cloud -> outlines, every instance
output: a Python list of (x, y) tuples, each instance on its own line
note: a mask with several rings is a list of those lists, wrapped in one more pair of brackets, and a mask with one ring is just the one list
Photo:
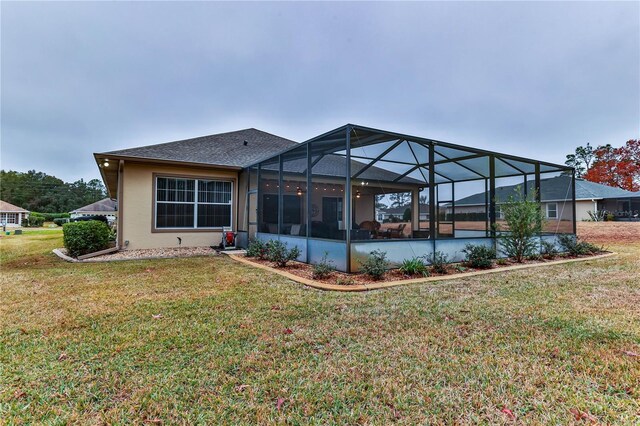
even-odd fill
[(253, 127), (301, 141), (349, 122), (558, 162), (579, 143), (618, 145), (640, 133), (640, 30), (638, 3), (255, 3), (112, 3), (4, 3), (2, 13), (2, 167), (23, 170), (34, 168), (70, 180), (99, 176), (90, 153)]

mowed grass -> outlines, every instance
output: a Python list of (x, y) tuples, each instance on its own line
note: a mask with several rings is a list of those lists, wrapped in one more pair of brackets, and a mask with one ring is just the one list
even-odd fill
[(322, 292), (222, 257), (82, 264), (60, 262), (49, 250), (61, 245), (61, 233), (3, 237), (0, 241), (0, 423), (99, 424), (264, 424), (268, 423), (317, 424), (460, 424), (541, 423), (564, 424), (587, 423), (638, 424), (640, 417), (640, 356), (640, 301), (640, 239), (608, 246), (620, 254), (612, 258), (355, 294)]

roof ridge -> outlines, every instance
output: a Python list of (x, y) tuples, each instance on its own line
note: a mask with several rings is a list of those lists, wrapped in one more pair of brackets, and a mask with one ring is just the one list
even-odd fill
[(222, 136), (231, 134), (236, 133), (244, 132), (253, 130), (262, 133), (282, 139), (289, 140), (287, 141), (296, 142), (294, 141), (268, 132), (252, 127), (248, 128), (232, 131), (198, 136), (190, 138), (182, 139), (171, 141), (153, 144), (138, 146), (131, 148), (124, 148), (116, 150), (109, 151), (96, 153), (97, 154), (117, 154), (118, 152), (127, 151), (133, 149), (140, 149), (163, 146), (178, 143), (182, 143), (205, 138), (217, 136)]

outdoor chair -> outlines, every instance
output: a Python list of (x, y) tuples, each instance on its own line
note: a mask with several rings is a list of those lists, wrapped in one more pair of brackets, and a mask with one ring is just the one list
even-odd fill
[(403, 232), (407, 224), (405, 223), (401, 223), (403, 224), (399, 224), (397, 228), (391, 228), (387, 230), (387, 238), (403, 238), (404, 236)]

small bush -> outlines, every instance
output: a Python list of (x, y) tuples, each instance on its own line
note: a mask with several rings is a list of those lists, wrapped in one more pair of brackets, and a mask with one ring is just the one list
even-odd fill
[(435, 251), (432, 255), (428, 256), (428, 260), (431, 265), (433, 272), (441, 274), (447, 274), (448, 272), (449, 264), (448, 266), (449, 261), (448, 256), (444, 253), (439, 251)]
[(63, 243), (70, 256), (75, 257), (102, 250), (107, 248), (109, 244), (111, 232), (109, 227), (101, 221), (84, 221), (80, 222), (67, 223), (63, 225)]
[(545, 258), (549, 259), (553, 259), (558, 256), (558, 251), (554, 243), (544, 240), (541, 243), (541, 255)]
[(422, 258), (416, 257), (409, 259), (405, 259), (400, 266), (399, 269), (403, 274), (410, 276), (421, 275), (426, 277), (430, 275), (429, 269), (425, 264)]
[(563, 250), (573, 256), (585, 255), (594, 254), (604, 251), (604, 247), (599, 247), (591, 243), (585, 241), (581, 241), (577, 236), (568, 234), (558, 235), (558, 241)]
[(269, 240), (266, 244), (266, 256), (268, 260), (274, 263), (279, 267), (285, 267), (289, 261), (295, 260), (300, 254), (300, 250), (296, 245), (291, 249), (286, 249), (286, 244), (278, 240)]
[(355, 280), (351, 277), (347, 276), (346, 277), (340, 276), (336, 279), (336, 284), (339, 285), (353, 285), (355, 284)]
[(503, 266), (508, 265), (508, 260), (504, 258), (501, 258), (496, 260), (496, 264)]
[(69, 218), (71, 214), (67, 213), (37, 213), (40, 215), (44, 217), (46, 222), (47, 221), (55, 221), (55, 219), (64, 218)]
[(256, 239), (249, 242), (245, 255), (248, 257), (258, 258), (258, 259), (262, 260), (266, 259), (267, 252), (266, 243), (261, 240)]
[(41, 215), (37, 213), (30, 213), (28, 218), (23, 219), (22, 222), (21, 226), (24, 227), (40, 227), (44, 224), (45, 218)]
[(313, 265), (312, 276), (315, 279), (319, 279), (326, 278), (335, 269), (332, 264), (333, 262), (328, 259), (328, 252), (325, 251), (324, 255), (319, 263)]
[(389, 263), (386, 257), (386, 252), (379, 250), (373, 250), (368, 256), (361, 266), (363, 272), (368, 275), (377, 280), (381, 279), (384, 275), (389, 265)]
[(456, 272), (462, 273), (467, 271), (467, 268), (459, 264), (453, 265)]
[(65, 225), (63, 224), (69, 222), (69, 219), (67, 218), (54, 218), (53, 221), (56, 225), (61, 226)]
[(535, 190), (526, 200), (520, 193), (520, 187), (516, 187), (514, 191), (514, 195), (509, 197), (507, 202), (501, 204), (501, 208), (508, 231), (500, 234), (499, 237), (502, 243), (504, 252), (518, 262), (522, 262), (526, 258), (534, 254), (537, 250), (537, 243), (535, 236), (539, 235), (545, 221), (543, 210), (540, 203), (536, 201), (536, 194)]
[(494, 248), (483, 245), (479, 245), (467, 244), (462, 251), (466, 256), (466, 262), (469, 267), (483, 269), (487, 269), (491, 268), (496, 257), (496, 252)]

